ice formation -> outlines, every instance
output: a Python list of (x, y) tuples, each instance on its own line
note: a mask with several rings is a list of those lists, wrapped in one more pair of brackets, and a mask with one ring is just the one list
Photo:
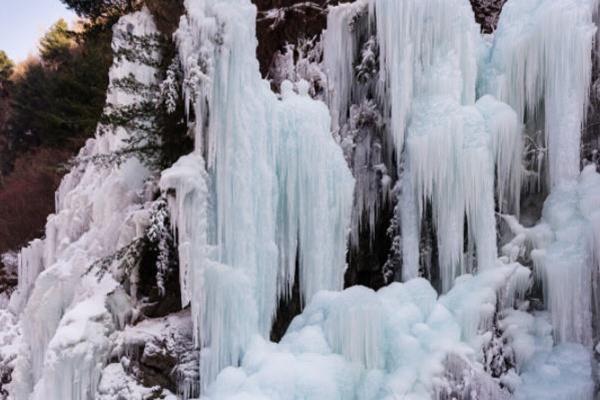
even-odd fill
[[(508, 394), (485, 373), (482, 363), (481, 343), (489, 339), (490, 323), (498, 302), (514, 298), (527, 287), (529, 271), (517, 264), (488, 271), (476, 277), (466, 276), (445, 296), (437, 300), (437, 294), (428, 282), (422, 279), (412, 280), (404, 284), (395, 283), (376, 292), (363, 287), (354, 287), (342, 292), (320, 292), (304, 312), (293, 321), (286, 335), (279, 344), (268, 343), (257, 336), (243, 361), (240, 369), (229, 368), (224, 370), (207, 393), (206, 399), (214, 400), (237, 399), (346, 399), (350, 398), (371, 399), (385, 399), (404, 398), (417, 399), (446, 398), (454, 388), (449, 375), (443, 375), (446, 369), (452, 372), (452, 363), (471, 370), (465, 384), (463, 395), (473, 390), (486, 399), (508, 398)], [(512, 293), (502, 294), (506, 286), (513, 287)]]
[[(65, 176), (57, 194), (56, 213), (48, 218), (45, 238), (31, 242), (19, 255), (19, 284), (7, 310), (0, 311), (0, 372), (13, 368), (10, 400), (74, 400), (160, 397), (189, 399), (201, 386), (203, 399), (494, 399), (593, 399), (594, 391), (592, 360), (600, 251), (600, 176), (592, 165), (580, 172), (579, 147), (589, 89), (596, 0), (508, 0), (495, 35), (483, 41), (468, 0), (360, 0), (330, 8), (322, 40), (324, 76), (328, 78), (325, 103), (310, 98), (308, 81), (283, 81), (278, 96), (261, 77), (256, 56), (255, 8), (249, 0), (185, 0), (185, 11), (174, 37), (183, 73), (183, 95), (195, 149), (160, 174), (158, 186), (167, 202), (177, 247), (182, 308), (191, 308), (177, 315), (130, 325), (139, 283), (135, 265), (127, 272), (114, 263), (99, 263), (142, 237), (149, 223), (152, 195), (145, 185), (150, 173), (134, 158), (115, 168), (86, 163)], [(398, 281), (376, 292), (360, 286), (343, 290), (347, 249), (358, 245), (362, 228), (373, 234), (381, 207), (397, 203), (401, 267)], [(526, 227), (519, 222), (524, 136), (549, 150), (536, 161), (547, 169), (549, 196), (538, 224)], [(189, 370), (179, 371), (177, 388), (145, 388), (126, 365), (163, 352), (181, 355)], [(118, 88), (116, 81), (131, 74), (142, 83), (157, 85), (156, 69), (118, 56), (111, 70), (107, 105), (133, 105), (141, 99)], [(130, 35), (152, 35), (158, 32), (148, 9), (123, 17), (115, 27), (113, 47), (128, 50)], [(434, 225), (441, 297), (421, 275), (422, 222), (429, 217)], [(291, 299), (296, 283), (303, 312), (295, 318), (280, 344), (268, 341), (279, 303)], [(120, 149), (132, 132), (120, 127), (88, 141), (79, 158), (85, 160)], [(526, 298), (534, 282), (543, 289), (545, 312), (535, 312)], [(512, 238), (498, 251), (497, 210), (511, 230)], [(126, 280), (131, 297), (119, 286)], [(533, 137), (540, 128), (546, 137)]]
[(498, 176), (498, 193), (503, 200), (505, 195), (513, 207), (517, 204), (520, 187), (521, 124), (514, 110), (488, 95), (476, 101), (476, 86), (478, 74), (478, 49), (481, 40), (470, 4), (464, 1), (391, 1), (360, 1), (335, 7), (330, 12), (324, 42), (325, 65), (331, 77), (332, 98), (329, 104), (340, 125), (345, 122), (348, 104), (359, 96), (352, 78), (352, 66), (358, 52), (356, 41), (361, 37), (360, 13), (369, 13), (367, 26), (375, 25), (379, 51), (380, 79), (377, 90), (388, 124), (388, 133), (395, 149), (396, 156), (404, 166), (404, 177), (400, 199), (402, 216), (401, 220), (403, 241), (403, 279), (418, 277), (420, 221), (426, 202), (431, 202), (436, 225), (443, 290), (448, 291), (455, 277), (476, 268), (465, 261), (463, 248), (465, 215), (468, 222), (468, 239), (477, 256), (477, 266), (482, 269), (493, 266), (497, 255), (495, 240), (494, 197), (494, 178)]
[[(213, 1), (203, 2), (188, 0), (185, 4), (187, 12), (176, 35), (187, 85), (185, 97), (194, 108), (196, 151), (163, 175), (162, 188), (174, 188), (178, 199), (175, 214), (184, 216), (183, 225), (177, 227), (185, 239), (192, 238), (190, 253), (182, 255), (192, 280), (190, 296), (199, 342), (202, 349), (201, 362), (204, 382), (210, 382), (222, 368), (239, 363), (252, 336), (258, 333), (268, 336), (279, 299), (289, 296), (295, 280), (299, 280), (302, 300), (308, 302), (318, 290), (342, 290), (345, 267), (345, 251), (354, 183), (340, 149), (330, 135), (330, 118), (325, 104), (309, 99), (307, 82), (298, 82), (295, 90), (290, 82), (283, 82), (280, 101), (260, 75), (255, 54), (255, 7), (248, 1)], [(197, 178), (190, 177), (190, 156), (195, 158)], [(189, 219), (189, 211), (200, 218), (195, 221)]]
[(580, 170), (580, 154), (581, 130), (588, 104), (592, 65), (590, 60), (596, 29), (593, 19), (598, 7), (597, 0), (565, 1), (541, 0), (508, 1), (503, 10), (484, 70), (482, 87), (513, 107), (522, 119), (527, 122), (542, 120), (541, 126), (545, 133), (545, 142), (548, 149), (548, 180), (553, 187), (563, 181), (576, 179)]
[(593, 166), (588, 166), (582, 172), (577, 181), (563, 183), (555, 188), (546, 201), (540, 223), (530, 228), (525, 228), (512, 218), (507, 218), (515, 237), (503, 249), (504, 254), (514, 260), (524, 255), (528, 248), (532, 249), (530, 254), (543, 287), (545, 302), (550, 312), (556, 342), (574, 342), (591, 346), (593, 341), (593, 326), (592, 315), (597, 306), (595, 302), (596, 294), (598, 236), (600, 197), (600, 176)]

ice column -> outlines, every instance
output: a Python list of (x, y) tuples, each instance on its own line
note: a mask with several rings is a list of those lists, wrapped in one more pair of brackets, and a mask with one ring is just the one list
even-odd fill
[(404, 247), (405, 278), (415, 277), (417, 269), (420, 218), (427, 202), (431, 202), (436, 226), (443, 291), (448, 291), (455, 277), (470, 270), (463, 258), (465, 215), (467, 221), (469, 241), (476, 250), (478, 269), (489, 268), (496, 263), (494, 183), (497, 171), (499, 191), (506, 192), (514, 199), (520, 186), (520, 163), (514, 163), (516, 156), (520, 157), (521, 127), (514, 112), (491, 97), (485, 97), (476, 103), (477, 61), (477, 48), (480, 43), (479, 29), (468, 1), (458, 0), (395, 1), (375, 0), (369, 4), (377, 29), (383, 78), (380, 91), (390, 117), (390, 129), (398, 157), (404, 157), (405, 168), (401, 199), (405, 208), (402, 223)]
[[(260, 75), (255, 53), (255, 8), (248, 0), (187, 0), (185, 4), (187, 12), (176, 35), (185, 76), (185, 96), (194, 110), (196, 153), (205, 157), (207, 194), (206, 243), (189, 242), (193, 249), (207, 245), (206, 258), (203, 263), (192, 256), (191, 265), (194, 283), (190, 295), (196, 326), (197, 338), (203, 348), (201, 361), (205, 387), (222, 368), (239, 362), (251, 335), (258, 333), (268, 337), (278, 298), (288, 295), (295, 279), (299, 279), (303, 301), (308, 301), (317, 290), (342, 288), (345, 265), (345, 249), (352, 203), (353, 181), (341, 151), (330, 134), (330, 117), (325, 105), (308, 98), (308, 86), (300, 82), (295, 93), (289, 82), (282, 84), (283, 100), (279, 100)], [(189, 221), (199, 213), (195, 211), (178, 217), (178, 224), (194, 224), (202, 221)], [(196, 190), (197, 195), (205, 196), (202, 191)], [(298, 263), (299, 276), (294, 275)]]

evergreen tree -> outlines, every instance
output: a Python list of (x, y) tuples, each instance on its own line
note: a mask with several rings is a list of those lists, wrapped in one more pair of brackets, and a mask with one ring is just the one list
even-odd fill
[(0, 50), (0, 87), (2, 87), (5, 82), (9, 79), (12, 74), (14, 68), (14, 64), (4, 51)]
[(103, 110), (108, 82), (108, 70), (112, 61), (112, 51), (111, 46), (112, 30), (110, 25), (86, 25), (81, 32), (75, 33), (68, 30), (64, 21), (58, 21), (43, 38), (40, 43), (41, 61), (31, 61), (22, 67), (23, 72), (15, 79), (11, 93), (12, 112), (8, 125), (10, 141), (14, 150), (22, 150), (32, 146), (41, 145), (79, 147), (83, 139), (92, 136)]
[(134, 9), (138, 2), (137, 0), (60, 0), (80, 16), (94, 19), (119, 16), (129, 12)]
[(71, 57), (71, 52), (73, 45), (73, 35), (69, 30), (68, 25), (64, 19), (59, 19), (41, 39), (39, 47), (40, 56), (44, 64), (52, 68), (56, 68), (68, 61)]
[(150, 66), (157, 70), (157, 79), (161, 84), (144, 84), (131, 75), (112, 82), (114, 89), (120, 90), (139, 98), (137, 102), (127, 105), (108, 105), (102, 115), (100, 129), (108, 135), (118, 127), (126, 128), (129, 133), (125, 147), (117, 152), (94, 157), (94, 161), (103, 164), (119, 163), (130, 157), (135, 156), (153, 170), (159, 171), (169, 166), (182, 155), (190, 152), (193, 147), (193, 141), (187, 134), (187, 127), (183, 100), (180, 95), (182, 76), (180, 63), (175, 51), (175, 44), (159, 34), (139, 36), (124, 32), (129, 46), (121, 48), (114, 54), (115, 58)]

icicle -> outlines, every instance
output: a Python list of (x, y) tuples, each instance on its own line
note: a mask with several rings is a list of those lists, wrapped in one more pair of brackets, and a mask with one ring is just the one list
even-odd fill
[(408, 281), (419, 276), (420, 251), (419, 246), (421, 229), (420, 228), (420, 222), (418, 205), (418, 201), (411, 173), (410, 167), (407, 162), (402, 175), (399, 200), (402, 242), (402, 281)]
[(522, 126), (515, 111), (509, 106), (488, 95), (479, 98), (476, 105), (484, 117), (488, 131), (492, 136), (492, 150), (496, 165), (497, 189), (498, 207), (501, 212), (507, 208), (513, 210), (518, 216), (522, 179), (522, 172), (521, 161), (523, 149)]
[(463, 258), (464, 218), (466, 214), (469, 228), (469, 238), (476, 247), (478, 267), (484, 269), (493, 266), (497, 257), (494, 210), (493, 186), (494, 178), (494, 158), (491, 153), (491, 136), (486, 127), (484, 118), (476, 107), (464, 107), (445, 97), (434, 97), (414, 104), (412, 120), (407, 138), (408, 169), (414, 180), (417, 194), (419, 215), (423, 212), (425, 201), (432, 200), (434, 219), (436, 224), (442, 284), (444, 292), (450, 288), (455, 277), (467, 272)]
[[(380, 47), (380, 64), (384, 69), (384, 81), (381, 88), (381, 98), (386, 99), (391, 119), (391, 132), (398, 157), (400, 157), (404, 146), (405, 133), (412, 107), (412, 102), (415, 97), (428, 93), (433, 94), (449, 94), (463, 104), (473, 104), (475, 100), (475, 84), (477, 76), (477, 69), (475, 49), (479, 37), (478, 28), (474, 21), (473, 12), (468, 2), (460, 0), (418, 0), (400, 1), (376, 0), (371, 3), (371, 14), (375, 16), (378, 40)], [(446, 60), (444, 74), (434, 75), (433, 69)], [(453, 75), (448, 77), (447, 72)]]
[(327, 28), (323, 34), (323, 43), (324, 67), (328, 77), (329, 98), (328, 102), (332, 118), (332, 130), (336, 133), (347, 120), (351, 101), (352, 87), (355, 81), (354, 72), (354, 62), (359, 52), (358, 35), (354, 30), (360, 14), (367, 10), (368, 0), (360, 0), (351, 3), (330, 7), (327, 16)]
[[(255, 7), (247, 0), (187, 0), (185, 4), (187, 12), (176, 35), (187, 84), (185, 96), (194, 108), (196, 153), (206, 155), (208, 200), (193, 199), (207, 195), (201, 189), (189, 194), (189, 205), (178, 209), (181, 216), (176, 226), (182, 232), (189, 231), (189, 224), (199, 224), (192, 229), (206, 229), (206, 234), (183, 234), (192, 250), (209, 245), (210, 253), (204, 261), (198, 257), (185, 263), (184, 272), (193, 275), (190, 295), (197, 330), (196, 338), (203, 348), (201, 360), (205, 388), (225, 366), (238, 364), (252, 334), (268, 336), (279, 297), (289, 295), (295, 279), (299, 279), (302, 299), (307, 302), (319, 289), (342, 289), (345, 264), (345, 243), (347, 238), (354, 183), (341, 151), (330, 134), (331, 121), (325, 105), (310, 99), (306, 82), (299, 82), (295, 94), (291, 82), (282, 82), (282, 101), (278, 100), (265, 81), (261, 79), (255, 54)], [(174, 168), (167, 181), (176, 182), (178, 173)], [(207, 216), (185, 207), (203, 207)], [(166, 182), (164, 188), (181, 186)], [(296, 262), (299, 267), (299, 276), (295, 276)], [(213, 287), (223, 288), (223, 292), (214, 291)], [(178, 196), (187, 194), (179, 188)]]
[(180, 276), (181, 300), (182, 307), (189, 305), (194, 291), (202, 291), (202, 285), (194, 281), (195, 276), (202, 277), (199, 272), (196, 276), (196, 271), (201, 271), (208, 256), (207, 238), (208, 220), (207, 214), (208, 208), (208, 191), (207, 184), (208, 178), (205, 170), (204, 159), (199, 155), (193, 154), (181, 158), (170, 168), (162, 172), (160, 184), (161, 190), (167, 194), (172, 225), (177, 234)]
[(580, 169), (580, 153), (581, 131), (588, 103), (592, 63), (591, 55), (596, 28), (593, 22), (593, 16), (597, 10), (597, 0), (566, 1), (546, 0), (507, 1), (502, 11), (491, 51), (488, 68), (483, 77), (486, 90), (513, 107), (521, 119), (533, 119), (538, 114), (543, 114), (546, 143), (548, 148), (549, 182), (553, 187), (563, 181), (576, 179)]

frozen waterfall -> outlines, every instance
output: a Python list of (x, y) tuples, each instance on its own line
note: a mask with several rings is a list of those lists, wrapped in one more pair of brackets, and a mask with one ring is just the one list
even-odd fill
[[(324, 55), (317, 66), (327, 78), (325, 94), (312, 99), (310, 82), (284, 80), (277, 94), (260, 74), (256, 53), (256, 7), (248, 0), (184, 0), (184, 13), (173, 36), (183, 81), (181, 91), (194, 150), (154, 177), (135, 157), (117, 166), (104, 167), (85, 161), (66, 175), (57, 193), (56, 212), (48, 218), (44, 238), (33, 241), (19, 254), (19, 283), (7, 310), (0, 309), (0, 358), (9, 352), (15, 356), (8, 400), (114, 400), (154, 395), (160, 398), (192, 400), (189, 387), (199, 386), (202, 400), (321, 400), (462, 399), (593, 400), (596, 386), (594, 348), (598, 343), (600, 264), (600, 176), (595, 165), (582, 166), (580, 151), (592, 76), (597, 0), (507, 0), (495, 34), (482, 36), (469, 0), (361, 0), (328, 7), (327, 27), (316, 44)], [(110, 258), (125, 253), (146, 233), (157, 196), (165, 202), (177, 251), (181, 309), (160, 321), (143, 320), (138, 303), (139, 259), (124, 267)], [(177, 395), (164, 388), (142, 388), (126, 368), (124, 343), (151, 341), (159, 325), (177, 337), (186, 326), (200, 377), (192, 385), (181, 376)], [(389, 230), (395, 258), (389, 284), (377, 291), (361, 286), (345, 288), (350, 252), (361, 245), (361, 234), (368, 233), (371, 247), (385, 207), (396, 208)], [(117, 81), (131, 76), (150, 87), (159, 87), (157, 67), (116, 55), (105, 107), (135, 105), (143, 99), (120, 89)], [(136, 37), (159, 33), (151, 12), (145, 8), (121, 18), (113, 30), (114, 53), (132, 52)], [(86, 161), (121, 149), (135, 131), (123, 128), (102, 130), (86, 143), (77, 159)], [(295, 287), (301, 313), (295, 317), (279, 344), (269, 341), (279, 305), (293, 299)], [(538, 222), (532, 225), (521, 218), (523, 199), (548, 193)], [(526, 161), (528, 146), (535, 146), (534, 171)], [(157, 63), (163, 55), (149, 49), (146, 58)]]

